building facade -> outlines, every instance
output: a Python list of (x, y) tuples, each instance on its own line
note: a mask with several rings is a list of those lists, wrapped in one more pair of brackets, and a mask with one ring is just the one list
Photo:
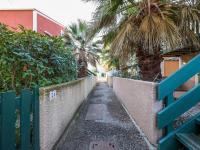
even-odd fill
[(35, 31), (39, 33), (48, 35), (53, 36), (59, 36), (63, 34), (64, 32), (64, 25), (60, 24), (60, 23), (41, 12), (35, 9), (1, 9), (0, 12), (0, 22), (5, 24), (9, 26), (11, 29), (16, 30), (19, 25), (21, 25), (28, 29)]

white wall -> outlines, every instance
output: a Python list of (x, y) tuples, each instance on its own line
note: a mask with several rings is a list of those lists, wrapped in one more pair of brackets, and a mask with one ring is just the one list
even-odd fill
[(156, 126), (156, 113), (162, 109), (162, 102), (157, 101), (156, 98), (156, 88), (157, 84), (156, 83), (137, 80), (136, 80), (114, 77), (113, 80), (113, 89), (118, 98), (119, 98), (137, 124), (141, 129), (150, 142), (151, 144), (155, 145), (157, 144), (157, 140), (161, 137), (163, 131), (159, 131)]
[(107, 76), (107, 82), (109, 86), (109, 87), (113, 87), (113, 77), (109, 76)]
[[(63, 133), (65, 129), (74, 115), (78, 108), (81, 104), (87, 97), (88, 95), (96, 84), (96, 77), (90, 77), (82, 79), (81, 79), (67, 83), (62, 84), (48, 87), (41, 88), (40, 91), (40, 149), (43, 150), (51, 150), (54, 145)], [(56, 91), (56, 97), (50, 99), (49, 95), (51, 91)]]

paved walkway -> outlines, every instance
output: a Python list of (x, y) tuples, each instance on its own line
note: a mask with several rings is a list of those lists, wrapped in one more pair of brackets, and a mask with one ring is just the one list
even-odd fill
[(120, 103), (117, 99), (113, 92), (111, 88), (108, 87), (106, 83), (99, 83), (90, 95), (87, 100), (81, 107), (78, 112), (76, 116), (63, 136), (58, 145), (55, 149), (60, 150), (147, 150), (149, 149), (145, 141), (136, 128)]

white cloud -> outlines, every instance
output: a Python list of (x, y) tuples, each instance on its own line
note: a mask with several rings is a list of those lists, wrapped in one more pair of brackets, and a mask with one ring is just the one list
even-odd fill
[(52, 18), (53, 18), (58, 21), (65, 25), (67, 25), (71, 23), (71, 22), (75, 22), (78, 20), (76, 19), (81, 19), (89, 21), (91, 20), (92, 13), (95, 9), (95, 5), (91, 3), (87, 3), (83, 2), (80, 0), (1, 0), (0, 3), (0, 8), (35, 8), (39, 10)]

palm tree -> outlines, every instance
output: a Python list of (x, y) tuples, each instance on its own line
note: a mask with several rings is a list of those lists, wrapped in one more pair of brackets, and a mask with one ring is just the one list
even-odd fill
[(200, 15), (200, 4), (198, 1), (184, 0), (106, 0), (102, 1), (96, 0), (84, 0), (87, 1), (91, 1), (96, 2), (98, 6), (94, 14), (93, 20), (93, 34), (100, 32), (104, 34), (104, 42), (107, 43), (112, 42), (111, 46), (112, 54), (121, 58), (127, 57), (134, 51), (136, 54), (137, 59), (140, 70), (140, 75), (143, 80), (154, 81), (155, 78), (160, 79), (162, 78), (161, 73), (160, 64), (162, 60), (161, 53), (166, 50), (164, 47), (167, 47), (167, 49), (174, 49), (179, 47), (190, 46), (197, 48), (200, 44), (197, 35), (195, 31), (199, 31)]
[(97, 53), (101, 51), (101, 42), (100, 40), (96, 40), (93, 38), (89, 38), (89, 25), (84, 21), (78, 20), (78, 21), (77, 25), (76, 23), (71, 24), (68, 28), (66, 28), (64, 36), (66, 43), (67, 47), (73, 50), (74, 52), (75, 57), (76, 55), (78, 66), (78, 76), (79, 78), (87, 76), (87, 69), (88, 63), (96, 67), (96, 63), (97, 63), (99, 59), (99, 55)]
[(104, 65), (108, 65), (106, 66), (110, 69), (115, 69), (119, 71), (120, 69), (120, 63), (119, 58), (116, 57), (110, 54), (110, 50), (106, 48), (105, 47), (102, 51), (101, 59), (102, 59)]

